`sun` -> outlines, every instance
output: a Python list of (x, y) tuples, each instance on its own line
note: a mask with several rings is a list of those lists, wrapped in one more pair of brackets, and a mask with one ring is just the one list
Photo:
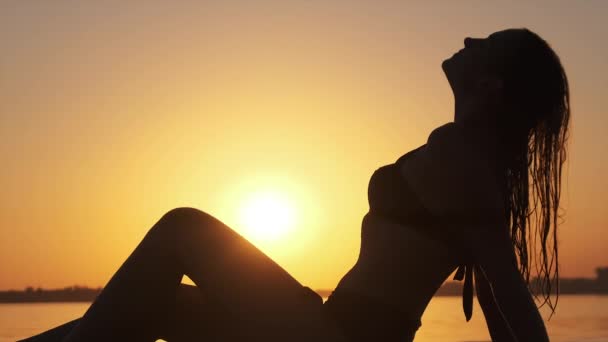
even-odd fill
[(270, 242), (279, 240), (287, 235), (293, 229), (295, 217), (294, 207), (288, 197), (278, 192), (265, 191), (252, 194), (243, 202), (239, 216), (240, 224), (244, 229), (246, 236), (254, 242)]

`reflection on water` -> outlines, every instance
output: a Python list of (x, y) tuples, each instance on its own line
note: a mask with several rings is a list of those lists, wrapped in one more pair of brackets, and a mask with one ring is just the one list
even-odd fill
[[(551, 340), (555, 342), (591, 342), (608, 341), (608, 296), (562, 296), (556, 313), (547, 324), (551, 336)], [(461, 297), (437, 297), (430, 304), (422, 320), (423, 324), (416, 337), (416, 342), (473, 341), (490, 341), (481, 310), (477, 305), (474, 309), (473, 319), (467, 323), (462, 312)], [(89, 305), (85, 303), (46, 303), (42, 304), (0, 304), (0, 342), (14, 341), (37, 333), (82, 315)], [(548, 317), (547, 311), (543, 310), (544, 318)]]
[[(557, 312), (546, 323), (552, 341), (557, 342), (608, 341), (608, 296), (560, 296)], [(462, 312), (461, 298), (455, 297), (435, 297), (427, 309), (422, 320), (422, 325), (416, 337), (416, 342), (463, 341), (491, 341), (489, 336), (481, 308), (475, 303), (473, 318), (467, 323)], [(545, 320), (549, 318), (549, 311), (545, 306), (541, 311)]]
[(34, 335), (55, 326), (80, 316), (85, 312), (89, 304), (87, 303), (33, 303), (31, 304), (0, 304), (0, 342), (6, 342), (10, 341), (13, 342), (18, 339)]

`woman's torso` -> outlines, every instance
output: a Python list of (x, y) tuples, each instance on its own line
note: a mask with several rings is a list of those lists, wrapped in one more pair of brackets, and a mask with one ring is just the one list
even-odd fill
[[(500, 194), (477, 173), (490, 174), (484, 163), (470, 162), (466, 156), (461, 161), (451, 150), (450, 141), (446, 138), (447, 148), (437, 143), (429, 148), (425, 145), (404, 155), (395, 163), (380, 168), (373, 174), (369, 184), (368, 197), (370, 209), (362, 221), (361, 245), (359, 257), (355, 265), (342, 279), (326, 305), (354, 336), (359, 336), (371, 330), (386, 331), (385, 340), (403, 340), (412, 339), (425, 309), (438, 288), (457, 267), (471, 264), (471, 256), (468, 250), (465, 235), (461, 234), (457, 224), (453, 226), (444, 218), (453, 216), (442, 208), (454, 208), (458, 213), (473, 214), (498, 213)], [(463, 181), (454, 187), (443, 175), (456, 174), (456, 179)], [(339, 307), (348, 307), (348, 300), (356, 302), (350, 310), (360, 313), (347, 313)], [(431, 211), (427, 206), (433, 195), (438, 199)], [(433, 174), (428, 176), (431, 182), (414, 180), (427, 178), (426, 172)], [(456, 166), (447, 170), (441, 170), (447, 165)], [(401, 317), (396, 320), (390, 320), (391, 315)], [(457, 160), (451, 164), (444, 162), (450, 159)], [(460, 162), (465, 163), (466, 168), (461, 167)], [(383, 310), (391, 313), (383, 316)], [(408, 173), (413, 176), (407, 181)], [(429, 163), (433, 159), (441, 161)], [(419, 195), (426, 196), (423, 201)], [(471, 272), (466, 273), (471, 279)], [(360, 337), (355, 340), (365, 341)]]
[[(371, 177), (368, 190), (369, 211), (362, 220), (360, 253), (356, 264), (341, 280), (335, 292), (344, 291), (363, 293), (396, 307), (410, 318), (416, 320), (420, 318), (432, 296), (450, 274), (456, 269), (460, 260), (459, 251), (447, 239), (428, 227), (432, 218), (410, 190), (398, 179), (397, 164), (392, 164), (379, 168)], [(404, 155), (405, 158), (416, 150)]]

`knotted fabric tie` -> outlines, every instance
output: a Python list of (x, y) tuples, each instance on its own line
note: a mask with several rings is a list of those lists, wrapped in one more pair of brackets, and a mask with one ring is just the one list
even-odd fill
[(463, 300), (463, 309), (467, 322), (471, 319), (472, 315), (473, 307), (473, 264), (461, 264), (458, 268), (455, 275), (453, 279), (461, 281), (464, 279), (463, 292), (462, 298)]

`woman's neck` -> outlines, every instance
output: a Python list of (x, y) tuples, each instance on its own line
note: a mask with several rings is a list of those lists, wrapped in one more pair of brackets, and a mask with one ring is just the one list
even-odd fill
[(496, 122), (485, 118), (494, 117), (494, 114), (485, 114), (487, 115), (470, 117), (466, 120), (455, 120), (455, 124), (461, 128), (468, 145), (475, 149), (494, 171), (497, 178), (501, 183), (507, 166), (510, 153), (510, 143), (504, 133)]
[(475, 117), (471, 117), (467, 119), (455, 120), (455, 124), (461, 128), (467, 141), (474, 144), (481, 149), (491, 154), (494, 153), (498, 153), (500, 145), (502, 145), (502, 135), (495, 122), (482, 117), (477, 116)]

